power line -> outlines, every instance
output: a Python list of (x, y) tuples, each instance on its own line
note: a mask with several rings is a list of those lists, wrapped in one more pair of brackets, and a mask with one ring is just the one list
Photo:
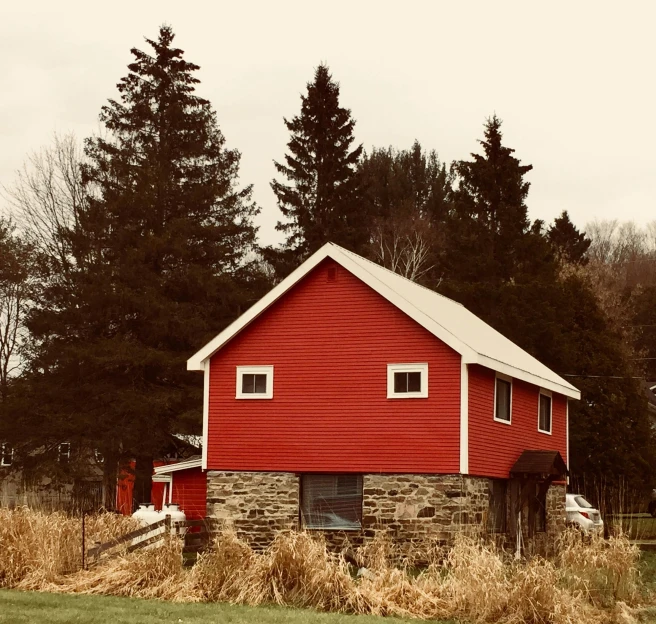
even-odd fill
[(598, 375), (593, 375), (571, 374), (563, 374), (562, 377), (592, 378), (597, 379), (638, 379), (642, 380), (646, 378), (639, 376), (620, 376)]

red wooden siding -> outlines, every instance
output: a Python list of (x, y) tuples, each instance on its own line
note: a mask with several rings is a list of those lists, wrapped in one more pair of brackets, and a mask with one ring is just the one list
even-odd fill
[(172, 493), (171, 502), (179, 505), (181, 510), (186, 514), (187, 519), (200, 519), (206, 517), (206, 507), (207, 475), (199, 468), (190, 468), (190, 469), (175, 471), (170, 473), (172, 477)]
[(482, 476), (507, 477), (510, 469), (523, 450), (558, 450), (566, 462), (566, 396), (552, 393), (552, 435), (538, 432), (538, 387), (515, 379), (512, 385), (512, 425), (494, 421), (494, 395), (495, 371), (479, 366), (469, 366), (469, 474)]
[[(258, 471), (455, 473), (459, 470), (460, 356), (331, 259), (327, 259), (212, 358), (210, 372), (208, 454), (208, 469)], [(429, 363), (429, 397), (425, 399), (387, 399), (387, 363)], [(237, 365), (274, 365), (274, 395), (272, 400), (235, 400)]]

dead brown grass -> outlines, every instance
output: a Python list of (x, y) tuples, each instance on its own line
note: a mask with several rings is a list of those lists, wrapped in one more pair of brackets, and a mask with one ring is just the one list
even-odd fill
[[(357, 559), (367, 566), (367, 572), (358, 576), (341, 555), (331, 552), (322, 538), (304, 532), (281, 534), (265, 552), (255, 552), (229, 529), (220, 532), (212, 548), (201, 556), (192, 569), (182, 567), (181, 543), (173, 538), (156, 547), (106, 560), (92, 570), (68, 573), (79, 554), (78, 536), (64, 518), (31, 518), (29, 512), (19, 510), (10, 518), (0, 515), (1, 577), (4, 586), (88, 594), (105, 594), (201, 602), (219, 601), (252, 605), (269, 604), (312, 608), (325, 611), (433, 619), (452, 619), (476, 623), (523, 624), (627, 624), (634, 621), (634, 608), (640, 604), (640, 579), (637, 572), (638, 552), (625, 537), (584, 539), (577, 533), (566, 533), (560, 540), (557, 557), (547, 560), (536, 556), (528, 561), (515, 561), (493, 545), (475, 537), (460, 535), (448, 551), (429, 545), (422, 552), (432, 553), (430, 566), (421, 571), (393, 564), (399, 552), (388, 538), (375, 539), (357, 553)], [(108, 537), (119, 532), (119, 525), (109, 518), (100, 516), (91, 531)], [(32, 552), (23, 547), (4, 550), (15, 535), (31, 535)], [(38, 531), (55, 532), (37, 536)]]
[[(0, 587), (11, 587), (23, 589), (39, 589), (45, 584), (53, 582), (63, 575), (73, 572), (81, 566), (82, 547), (81, 540), (81, 518), (69, 516), (61, 512), (44, 512), (22, 508), (12, 509), (0, 508)], [(133, 519), (113, 514), (99, 514), (86, 517), (87, 544), (91, 544), (95, 541), (106, 541), (134, 529), (137, 525)]]

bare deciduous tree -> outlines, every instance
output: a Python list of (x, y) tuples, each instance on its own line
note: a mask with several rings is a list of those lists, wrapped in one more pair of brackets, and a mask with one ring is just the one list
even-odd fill
[(71, 265), (70, 243), (68, 232), (77, 225), (81, 207), (85, 200), (85, 192), (81, 177), (82, 149), (74, 135), (69, 134), (63, 136), (55, 135), (52, 145), (30, 155), (17, 173), (17, 180), (12, 187), (4, 189), (4, 193), (8, 199), (15, 219), (27, 241), (64, 271)]
[(419, 280), (433, 268), (431, 261), (430, 226), (425, 220), (420, 218), (401, 221), (395, 220), (379, 223), (374, 229), (371, 242), (372, 255), (375, 260), (387, 268), (413, 281)]
[(31, 298), (33, 271), (32, 272), (33, 254), (31, 246), (16, 235), (14, 226), (8, 221), (0, 219), (0, 405), (6, 401), (11, 377), (19, 372), (21, 366), (20, 349), (26, 339), (26, 331), (24, 322)]

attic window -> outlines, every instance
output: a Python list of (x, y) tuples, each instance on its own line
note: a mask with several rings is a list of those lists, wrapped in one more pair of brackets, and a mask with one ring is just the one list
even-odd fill
[(387, 398), (428, 398), (428, 363), (419, 363), (417, 364), (388, 364), (387, 371)]
[(273, 399), (273, 366), (237, 366), (236, 393), (236, 399)]
[(541, 389), (539, 394), (538, 419), (538, 430), (543, 433), (550, 434), (552, 433), (552, 397), (550, 392)]
[(494, 419), (496, 421), (511, 424), (512, 404), (512, 379), (497, 373), (495, 385), (495, 396)]

